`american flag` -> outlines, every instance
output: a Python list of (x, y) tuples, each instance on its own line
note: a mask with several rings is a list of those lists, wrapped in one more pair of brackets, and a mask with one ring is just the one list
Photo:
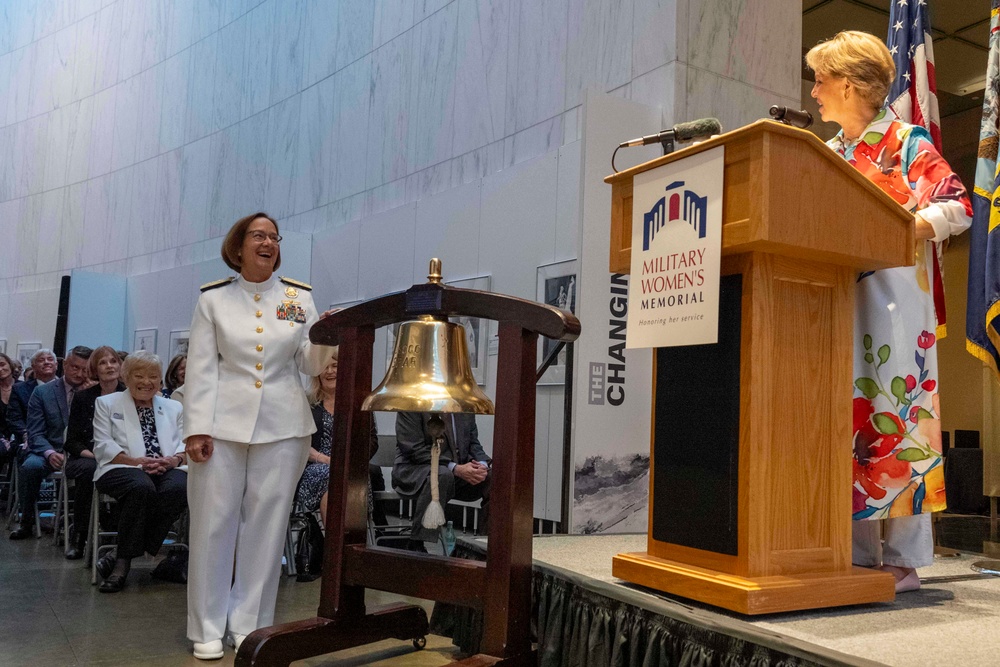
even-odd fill
[[(925, 127), (931, 135), (935, 148), (941, 153), (942, 147), (932, 38), (927, 13), (926, 0), (891, 0), (890, 16), (887, 43), (896, 68), (896, 78), (891, 86), (887, 102), (900, 120)], [(936, 332), (939, 339), (946, 335), (946, 313), (942, 269), (941, 244), (933, 244), (935, 249), (933, 272), (933, 293), (938, 326)]]

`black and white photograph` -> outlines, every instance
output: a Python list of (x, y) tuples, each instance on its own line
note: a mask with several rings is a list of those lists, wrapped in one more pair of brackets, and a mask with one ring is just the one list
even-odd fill
[(142, 351), (156, 353), (157, 339), (158, 329), (137, 329), (134, 333), (132, 352)]
[[(575, 314), (577, 301), (577, 259), (539, 266), (537, 272), (537, 301)], [(543, 385), (559, 385), (565, 383), (566, 351), (564, 347), (559, 353), (557, 358), (544, 374), (538, 384)], [(540, 336), (539, 366), (559, 343)]]
[(176, 330), (170, 332), (169, 337), (167, 359), (171, 359), (180, 354), (187, 354), (188, 350), (189, 330)]
[(33, 354), (42, 348), (41, 343), (33, 342), (31, 343), (18, 343), (16, 350), (16, 355), (17, 359), (21, 364), (23, 369), (28, 369), (30, 366), (30, 361)]
[[(487, 379), (487, 355), (489, 328), (489, 320), (465, 316), (452, 319), (456, 323), (464, 326), (472, 373), (478, 385), (485, 386)], [(475, 278), (445, 282), (447, 286), (490, 292), (491, 276), (482, 276)]]

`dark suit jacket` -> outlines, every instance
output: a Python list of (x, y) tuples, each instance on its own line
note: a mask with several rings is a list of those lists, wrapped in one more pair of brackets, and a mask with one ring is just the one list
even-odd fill
[(28, 432), (28, 447), (31, 452), (42, 456), (49, 450), (62, 451), (64, 443), (64, 437), (69, 415), (64, 378), (58, 378), (35, 389), (28, 402), (27, 420)]
[[(399, 412), (396, 418), (397, 455), (393, 467), (393, 483), (402, 495), (414, 495), (426, 477), (426, 470), (430, 464), (432, 440), (426, 427), (432, 415), (427, 413)], [(445, 445), (441, 452), (439, 463), (444, 466), (451, 462), (462, 464), (472, 461), (489, 461), (478, 438), (478, 431), (474, 415), (461, 413), (441, 415), (445, 425)]]
[(20, 443), (24, 440), (27, 430), (27, 408), (30, 397), (38, 385), (37, 381), (33, 379), (29, 381), (16, 382), (12, 389), (7, 411), (8, 430), (13, 433)]
[[(77, 457), (81, 456), (84, 449), (93, 452), (94, 442), (93, 424), (96, 400), (101, 394), (101, 385), (97, 384), (76, 394), (70, 407), (65, 446), (65, 450), (72, 455)], [(125, 391), (125, 384), (119, 381), (116, 392)]]

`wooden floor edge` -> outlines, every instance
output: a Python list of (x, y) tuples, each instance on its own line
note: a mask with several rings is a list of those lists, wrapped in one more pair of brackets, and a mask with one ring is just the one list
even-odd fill
[(723, 573), (651, 556), (644, 552), (618, 554), (613, 560), (612, 573), (615, 577), (660, 591), (749, 615), (894, 601), (895, 597), (893, 578), (888, 573), (856, 567), (843, 571), (751, 578)]

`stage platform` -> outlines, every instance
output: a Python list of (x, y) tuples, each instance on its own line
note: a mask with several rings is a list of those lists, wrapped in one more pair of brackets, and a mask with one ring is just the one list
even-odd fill
[[(984, 556), (962, 553), (952, 557), (936, 557), (934, 565), (920, 570), (922, 589), (898, 596), (896, 602), (752, 617), (746, 617), (623, 582), (611, 575), (612, 557), (621, 552), (645, 551), (644, 535), (544, 536), (533, 539), (534, 586), (540, 665), (574, 667), (606, 665), (684, 664), (698, 667), (752, 665), (824, 665), (973, 666), (1000, 665), (1000, 578), (976, 573), (969, 567)], [(431, 631), (450, 634), (462, 651), (475, 652), (478, 620), (468, 610), (437, 608)], [(485, 539), (460, 539), (458, 556), (482, 558), (486, 547)]]

